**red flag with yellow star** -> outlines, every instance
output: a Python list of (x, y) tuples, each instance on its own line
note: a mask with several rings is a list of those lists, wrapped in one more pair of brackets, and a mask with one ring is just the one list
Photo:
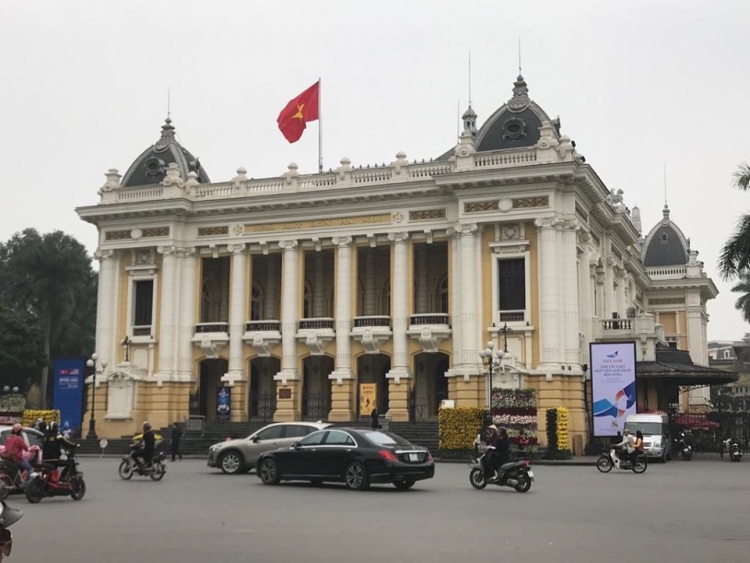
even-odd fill
[(320, 82), (318, 81), (295, 98), (289, 101), (277, 118), (277, 123), (280, 130), (289, 143), (294, 143), (300, 139), (306, 127), (307, 122), (314, 121), (319, 119), (319, 96)]

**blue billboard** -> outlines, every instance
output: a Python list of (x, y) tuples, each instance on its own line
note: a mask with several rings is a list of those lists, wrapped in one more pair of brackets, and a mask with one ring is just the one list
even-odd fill
[(85, 359), (63, 359), (55, 361), (54, 368), (53, 408), (60, 411), (61, 415), (60, 425), (61, 429), (67, 424), (72, 429), (76, 426), (81, 427), (83, 412), (82, 413), (85, 382)]

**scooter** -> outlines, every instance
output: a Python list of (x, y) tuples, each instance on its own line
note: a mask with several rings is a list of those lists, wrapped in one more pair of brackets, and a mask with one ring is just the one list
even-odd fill
[(740, 462), (743, 456), (743, 454), (740, 449), (739, 445), (737, 441), (730, 438), (725, 441), (725, 447), (728, 452), (730, 461)]
[(157, 481), (161, 480), (166, 473), (165, 458), (165, 453), (155, 451), (152, 456), (150, 467), (145, 466), (137, 457), (139, 448), (134, 445), (130, 445), (131, 451), (128, 455), (123, 457), (119, 467), (119, 475), (124, 480), (130, 480), (134, 474), (141, 476), (149, 476), (152, 480)]
[(596, 466), (599, 471), (606, 474), (614, 468), (618, 470), (631, 470), (635, 473), (640, 474), (646, 471), (647, 467), (647, 457), (643, 452), (637, 455), (635, 464), (632, 463), (629, 458), (622, 459), (618, 456), (615, 448), (610, 448), (609, 453), (603, 452), (597, 461)]
[(524, 493), (529, 491), (534, 480), (534, 474), (529, 464), (529, 459), (514, 461), (502, 465), (499, 469), (495, 477), (487, 479), (485, 476), (485, 465), (488, 453), (493, 448), (487, 448), (483, 454), (475, 459), (470, 460), (468, 464), (471, 469), (470, 476), (470, 483), (476, 489), (480, 490), (485, 488), (488, 484), (513, 488), (520, 493)]
[(687, 443), (684, 434), (681, 434), (678, 443), (679, 448), (682, 459), (686, 461), (691, 461), (693, 454), (693, 450), (692, 446)]
[[(11, 461), (4, 459), (0, 459), (0, 500), (6, 499), (12, 494), (19, 494), (24, 492), (25, 484), (21, 476), (22, 470), (19, 465)], [(34, 466), (38, 465), (40, 458), (40, 449), (36, 446), (32, 446), (26, 459)]]
[(2, 561), (4, 557), (10, 556), (13, 542), (12, 539), (12, 534), (8, 528), (23, 517), (23, 513), (19, 510), (10, 508), (4, 501), (0, 501), (0, 561)]
[(33, 504), (39, 503), (44, 497), (69, 496), (74, 500), (80, 500), (84, 497), (86, 490), (86, 485), (83, 477), (83, 473), (78, 471), (78, 462), (72, 450), (67, 453), (67, 459), (60, 459), (66, 463), (60, 469), (56, 465), (42, 462), (32, 474), (25, 487), (25, 494), (27, 501)]

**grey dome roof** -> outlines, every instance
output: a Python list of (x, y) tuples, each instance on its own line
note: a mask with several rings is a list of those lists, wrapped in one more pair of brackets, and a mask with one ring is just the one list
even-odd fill
[(678, 226), (671, 221), (669, 207), (665, 204), (663, 211), (663, 219), (653, 227), (646, 239), (643, 249), (643, 262), (646, 267), (651, 267), (685, 265), (689, 260), (689, 241)]
[(129, 167), (123, 178), (122, 183), (123, 187), (140, 186), (160, 183), (165, 178), (167, 168), (172, 162), (177, 164), (183, 179), (187, 179), (188, 173), (192, 171), (197, 172), (199, 183), (210, 183), (210, 179), (197, 158), (195, 157), (175, 139), (175, 130), (170, 118), (167, 118), (162, 128), (160, 139), (153, 145), (144, 151)]

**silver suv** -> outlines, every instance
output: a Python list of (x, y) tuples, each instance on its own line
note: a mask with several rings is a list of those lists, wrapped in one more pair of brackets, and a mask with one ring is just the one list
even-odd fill
[(254, 467), (260, 454), (272, 450), (290, 446), (303, 437), (313, 432), (331, 426), (327, 423), (317, 422), (293, 422), (275, 423), (266, 426), (246, 438), (230, 440), (218, 443), (211, 446), (208, 453), (208, 467), (219, 467), (225, 474), (235, 474), (249, 471)]

